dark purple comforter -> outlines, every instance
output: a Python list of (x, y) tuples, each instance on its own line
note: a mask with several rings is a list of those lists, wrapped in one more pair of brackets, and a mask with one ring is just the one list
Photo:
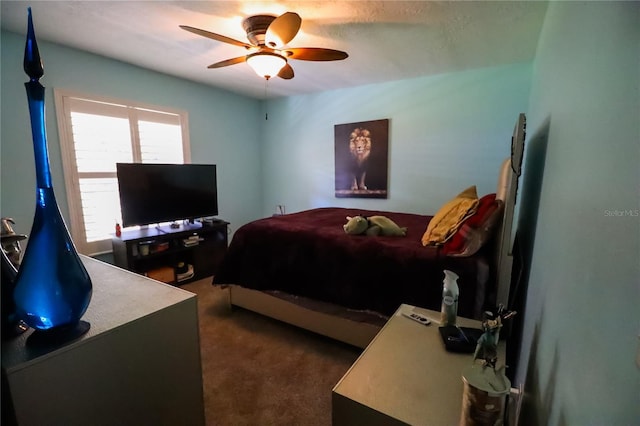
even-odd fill
[[(402, 302), (436, 310), (440, 309), (444, 268), (452, 270), (460, 276), (458, 283), (460, 289), (459, 316), (478, 317), (482, 310), (485, 297), (485, 284), (487, 273), (487, 263), (482, 255), (468, 258), (445, 257), (436, 247), (423, 247), (420, 241), (431, 217), (412, 214), (341, 208), (320, 208), (257, 220), (238, 228), (230, 244), (227, 253), (214, 279), (213, 284), (235, 284), (258, 290), (277, 290), (343, 306), (347, 308), (370, 310), (391, 316)], [(406, 237), (372, 237), (346, 235), (342, 227), (346, 222), (346, 216), (384, 215), (408, 230)]]

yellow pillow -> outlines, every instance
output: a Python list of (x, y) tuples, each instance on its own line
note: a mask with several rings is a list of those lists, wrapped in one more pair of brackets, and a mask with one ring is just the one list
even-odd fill
[(432, 245), (439, 245), (451, 238), (465, 219), (476, 212), (479, 202), (475, 185), (466, 189), (451, 200), (444, 204), (431, 220), (422, 238), (422, 242), (423, 246)]

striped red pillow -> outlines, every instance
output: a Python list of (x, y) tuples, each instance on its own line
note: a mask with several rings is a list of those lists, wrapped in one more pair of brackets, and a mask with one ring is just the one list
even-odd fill
[(444, 244), (442, 249), (445, 254), (449, 256), (470, 256), (476, 253), (491, 237), (501, 215), (503, 204), (502, 200), (496, 200), (496, 193), (484, 195), (479, 201), (478, 208), (475, 214), (466, 219), (454, 235)]

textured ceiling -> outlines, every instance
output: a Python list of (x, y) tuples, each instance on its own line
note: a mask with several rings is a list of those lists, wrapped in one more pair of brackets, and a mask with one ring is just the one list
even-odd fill
[[(3, 29), (21, 34), (26, 34), (27, 7), (31, 6), (38, 40), (47, 40), (165, 73), (257, 98), (272, 97), (287, 96), (477, 68), (532, 61), (548, 3), (539, 1), (283, 1), (276, 2), (192, 1), (1, 1), (1, 24)], [(301, 30), (288, 47), (322, 47), (346, 51), (350, 55), (346, 60), (333, 62), (289, 61), (296, 73), (292, 80), (271, 79), (267, 85), (244, 63), (218, 69), (207, 69), (208, 64), (246, 54), (243, 48), (204, 38), (180, 29), (181, 24), (197, 27), (243, 41), (247, 41), (241, 22), (245, 17), (255, 14), (279, 15), (291, 10), (303, 17)]]

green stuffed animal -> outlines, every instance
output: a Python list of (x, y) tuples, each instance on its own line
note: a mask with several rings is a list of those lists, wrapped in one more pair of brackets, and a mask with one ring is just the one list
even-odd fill
[(384, 216), (379, 216), (375, 215), (370, 217), (358, 216), (352, 217), (346, 216), (347, 222), (343, 227), (346, 233), (350, 235), (359, 235), (364, 234), (368, 236), (406, 236), (407, 227), (400, 227), (390, 219)]

